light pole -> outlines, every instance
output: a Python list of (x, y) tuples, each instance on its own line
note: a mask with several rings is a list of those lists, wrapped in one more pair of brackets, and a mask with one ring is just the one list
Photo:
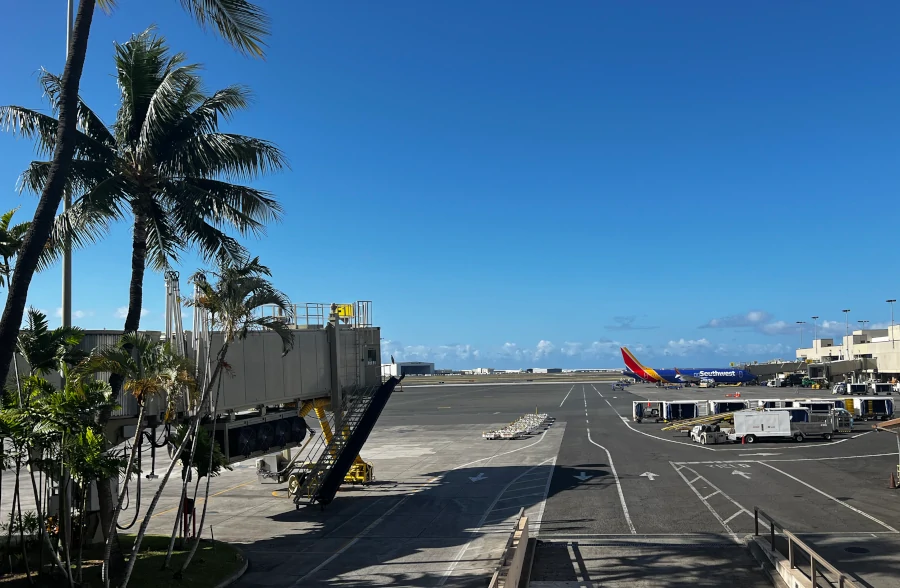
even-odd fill
[[(849, 355), (849, 343), (846, 341), (849, 336), (849, 315), (850, 309), (843, 309), (842, 312), (845, 313), (846, 330), (845, 337), (845, 344), (847, 347), (847, 355)], [(845, 356), (845, 360), (849, 358)]]
[[(63, 279), (62, 288), (62, 326), (67, 327), (71, 327), (72, 283), (72, 263), (71, 238), (67, 234), (64, 242), (62, 266)], [(75, 0), (68, 0), (67, 5), (66, 50), (66, 62), (68, 59), (72, 38), (74, 4)], [(71, 206), (71, 192), (67, 187), (64, 192), (64, 204), (63, 208), (64, 214)]]
[(814, 332), (813, 347), (815, 347), (815, 340), (817, 340), (817, 320), (820, 316), (813, 316), (811, 317), (814, 321)]
[(801, 326), (807, 323), (804, 321), (796, 321), (796, 322), (799, 326), (800, 340), (800, 344), (798, 349), (803, 347), (802, 346), (802, 340), (803, 326)]
[(891, 308), (891, 324), (890, 337), (892, 345), (892, 348), (894, 348), (893, 330), (894, 324), (894, 309), (893, 305), (896, 301), (896, 299), (889, 299), (885, 301), (890, 304)]

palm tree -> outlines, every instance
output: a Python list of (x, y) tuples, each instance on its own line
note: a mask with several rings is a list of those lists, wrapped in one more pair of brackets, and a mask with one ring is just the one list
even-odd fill
[(9, 283), (12, 273), (12, 262), (21, 247), (25, 233), (30, 225), (28, 222), (12, 225), (12, 219), (18, 208), (15, 208), (0, 216), (0, 288)]
[(132, 472), (135, 465), (137, 452), (142, 440), (145, 412), (148, 400), (160, 396), (167, 396), (194, 385), (188, 360), (174, 352), (168, 344), (153, 340), (141, 334), (127, 333), (121, 337), (117, 344), (94, 353), (79, 367), (83, 377), (100, 372), (110, 372), (118, 375), (124, 379), (124, 389), (135, 397), (138, 403), (137, 423), (125, 472), (125, 478), (107, 528), (108, 532), (104, 556), (103, 573), (104, 581), (108, 586), (110, 578), (109, 569), (113, 548), (118, 548), (116, 525), (125, 497)]
[[(42, 264), (46, 265), (60, 252), (67, 237), (77, 246), (90, 243), (104, 233), (112, 221), (130, 218), (133, 225), (131, 272), (128, 311), (123, 329), (128, 333), (139, 330), (144, 272), (148, 264), (161, 271), (178, 259), (179, 251), (194, 247), (208, 260), (220, 254), (235, 258), (244, 254), (241, 245), (222, 230), (229, 225), (243, 235), (262, 235), (265, 223), (278, 219), (282, 208), (267, 192), (227, 181), (248, 179), (287, 166), (283, 154), (271, 143), (250, 137), (220, 132), (219, 123), (249, 105), (249, 90), (235, 85), (208, 95), (203, 91), (196, 65), (186, 64), (184, 54), (171, 54), (163, 39), (149, 29), (116, 47), (115, 59), (121, 103), (115, 124), (109, 130), (84, 104), (80, 105), (85, 118), (67, 186), (77, 197), (70, 209), (56, 221)], [(52, 117), (22, 107), (12, 106), (0, 109), (0, 118), (5, 117), (21, 134), (37, 137), (39, 147), (50, 142), (45, 130), (54, 127)], [(21, 188), (40, 192), (49, 180), (51, 163), (35, 160), (23, 174)], [(54, 111), (58, 111), (61, 79), (44, 71), (40, 79)]]
[[(188, 428), (146, 512), (134, 543), (126, 574), (126, 582), (130, 575), (142, 540), (159, 499), (176, 464), (190, 439), (192, 443), (191, 455), (197, 455), (197, 433), (202, 416), (215, 412), (216, 400), (210, 405), (211, 393), (226, 365), (225, 360), (230, 344), (236, 340), (243, 339), (252, 331), (270, 330), (278, 334), (282, 342), (283, 354), (287, 354), (293, 346), (294, 340), (293, 333), (281, 317), (260, 316), (258, 309), (264, 305), (275, 305), (283, 316), (290, 317), (293, 312), (287, 296), (275, 288), (268, 280), (271, 275), (270, 269), (259, 263), (259, 258), (250, 259), (235, 259), (221, 258), (216, 272), (197, 272), (191, 279), (197, 290), (197, 296), (187, 304), (199, 307), (208, 313), (210, 331), (221, 331), (224, 336), (223, 344), (216, 355), (214, 368), (194, 409)], [(208, 483), (197, 541), (202, 533), (208, 499)], [(195, 542), (182, 570), (186, 568), (198, 547)], [(182, 500), (186, 494), (187, 476), (181, 492)], [(173, 534), (170, 551), (175, 540)], [(177, 512), (182, 511), (180, 503)]]
[[(5, 382), (13, 356), (16, 337), (24, 315), (29, 287), (54, 226), (54, 219), (62, 199), (80, 134), (78, 128), (84, 121), (79, 104), (79, 88), (95, 6), (93, 0), (82, 0), (79, 5), (64, 73), (60, 79), (58, 119), (50, 130), (46, 151), (52, 154), (46, 181), (42, 187), (40, 199), (32, 221), (24, 236), (18, 259), (17, 268), (10, 283), (6, 304), (0, 322), (0, 382)], [(246, 0), (180, 0), (182, 5), (202, 27), (210, 26), (243, 54), (259, 57), (264, 55), (264, 39), (268, 34), (267, 17), (261, 9)], [(107, 10), (111, 10), (114, 0), (97, 0), (96, 4)]]
[(26, 328), (20, 332), (17, 341), (17, 350), (29, 365), (30, 375), (45, 375), (50, 372), (60, 370), (63, 365), (74, 366), (86, 358), (87, 354), (78, 347), (84, 337), (84, 331), (77, 327), (59, 327), (50, 331), (48, 324), (47, 315), (31, 307), (28, 312)]

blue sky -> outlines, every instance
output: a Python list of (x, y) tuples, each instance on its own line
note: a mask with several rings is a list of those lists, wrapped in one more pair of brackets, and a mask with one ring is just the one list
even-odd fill
[[(295, 302), (373, 300), (374, 320), (382, 329), (384, 355), (453, 367), (620, 366), (619, 345), (628, 344), (649, 364), (669, 367), (792, 356), (799, 337), (796, 322), (819, 314), (820, 331), (839, 335), (845, 330), (841, 308), (852, 308), (850, 320), (890, 321), (886, 298), (900, 298), (895, 250), (888, 238), (896, 232), (900, 110), (900, 48), (895, 39), (900, 6), (890, 2), (645, 2), (637, 3), (455, 2), (266, 2), (274, 25), (266, 62), (244, 59), (211, 34), (201, 32), (175, 1), (121, 0), (114, 14), (95, 18), (81, 94), (109, 124), (117, 107), (111, 46), (152, 24), (192, 61), (204, 64), (208, 89), (241, 82), (255, 89), (256, 102), (227, 128), (274, 141), (288, 154), (292, 170), (256, 183), (274, 192), (286, 208), (285, 220), (249, 246), (272, 268), (276, 282)], [(44, 107), (34, 73), (42, 66), (61, 72), (64, 56), (64, 0), (15, 2), (0, 25), (0, 49), (5, 55), (0, 103)], [(74, 322), (86, 328), (121, 328), (128, 290), (129, 226), (121, 225), (103, 244), (75, 253)], [(31, 143), (0, 133), (0, 200), (3, 210), (20, 204), (20, 218), (31, 216), (37, 198), (14, 193), (16, 178), (33, 156)], [(29, 302), (53, 315), (59, 305), (60, 271), (56, 268), (34, 278)], [(162, 328), (163, 276), (149, 272), (145, 284), (145, 328)], [(199, 266), (197, 259), (185, 256), (183, 277)]]

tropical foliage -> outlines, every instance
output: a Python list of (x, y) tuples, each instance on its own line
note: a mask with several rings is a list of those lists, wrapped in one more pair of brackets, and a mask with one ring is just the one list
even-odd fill
[(13, 261), (22, 245), (24, 237), (31, 223), (26, 222), (17, 224), (12, 224), (12, 220), (15, 213), (18, 209), (13, 209), (0, 216), (0, 287), (7, 286), (12, 275)]
[[(78, 127), (93, 123), (79, 107), (79, 90), (95, 8), (98, 4), (102, 9), (110, 11), (116, 0), (79, 2), (64, 72), (59, 84), (59, 107), (57, 129), (53, 132), (51, 165), (33, 219), (26, 232), (17, 263), (17, 270), (10, 283), (5, 309), (0, 320), (0, 384), (5, 381), (14, 354), (16, 336), (24, 315), (29, 287), (34, 273), (51, 237), (56, 213), (63, 198), (80, 134)], [(182, 5), (202, 27), (209, 27), (215, 30), (241, 53), (262, 58), (265, 38), (269, 32), (266, 14), (254, 4), (246, 0), (181, 0)]]
[[(206, 260), (222, 255), (235, 259), (244, 255), (244, 248), (223, 229), (230, 226), (243, 236), (263, 234), (265, 224), (278, 218), (282, 208), (266, 191), (232, 182), (250, 179), (286, 167), (284, 155), (268, 141), (220, 131), (219, 125), (249, 105), (250, 93), (245, 87), (231, 86), (208, 95), (203, 89), (197, 65), (186, 63), (184, 53), (172, 54), (163, 40), (150, 29), (115, 47), (115, 62), (121, 103), (114, 125), (108, 129), (86, 104), (79, 102), (80, 124), (75, 154), (65, 187), (76, 197), (71, 208), (57, 220), (41, 264), (49, 264), (62, 250), (66, 237), (76, 246), (88, 245), (104, 235), (112, 222), (128, 219), (132, 225), (132, 272), (126, 332), (139, 329), (144, 272), (147, 265), (156, 270), (168, 268), (185, 248), (196, 248)], [(58, 124), (52, 117), (31, 109), (11, 105), (0, 110), (0, 119), (22, 134), (36, 139), (39, 152), (49, 155)], [(23, 174), (20, 187), (40, 194), (50, 178), (51, 161), (34, 161)], [(59, 112), (61, 79), (44, 71), (40, 78), (53, 113)]]

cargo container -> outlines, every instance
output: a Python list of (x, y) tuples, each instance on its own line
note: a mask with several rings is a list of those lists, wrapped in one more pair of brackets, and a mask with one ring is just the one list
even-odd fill
[(872, 394), (885, 396), (892, 395), (893, 391), (893, 386), (889, 383), (869, 382), (869, 390)]
[(861, 419), (884, 420), (892, 418), (894, 410), (893, 400), (885, 398), (853, 398), (853, 412), (855, 416)]
[(663, 402), (663, 418), (668, 422), (695, 418), (699, 416), (705, 416), (708, 412), (708, 408), (707, 401), (667, 401)]
[(663, 420), (663, 415), (662, 408), (663, 402), (653, 401), (633, 401), (633, 421), (639, 423), (646, 419), (647, 420), (651, 420), (655, 422), (659, 422)]
[(710, 414), (718, 414), (739, 411), (749, 408), (749, 401), (721, 400), (710, 400), (709, 403)]

